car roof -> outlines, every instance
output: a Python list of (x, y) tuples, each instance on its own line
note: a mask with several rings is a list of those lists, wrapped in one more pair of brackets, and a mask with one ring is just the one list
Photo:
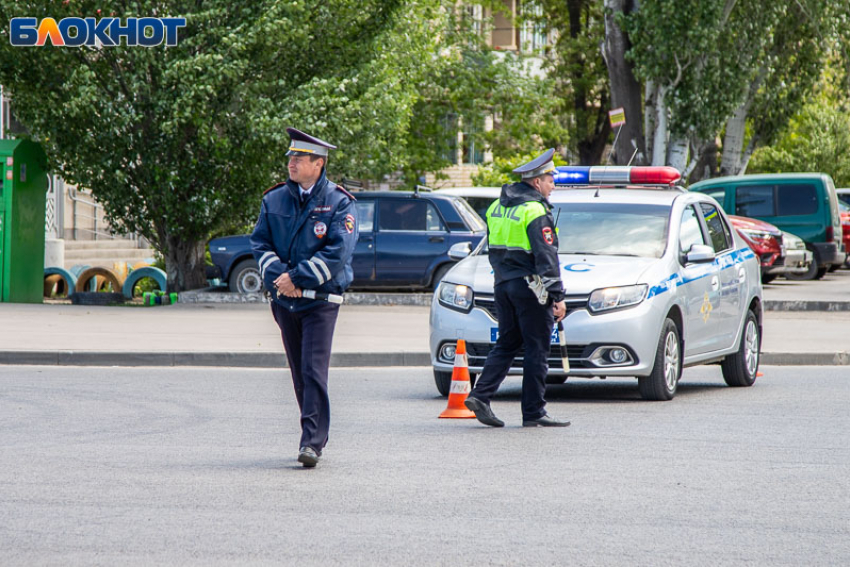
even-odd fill
[(691, 185), (690, 188), (692, 189), (708, 185), (712, 185), (726, 183), (738, 183), (745, 182), (749, 183), (768, 182), (774, 182), (780, 179), (797, 180), (804, 180), (821, 179), (826, 175), (823, 173), (811, 172), (805, 173), (786, 173), (758, 174), (718, 177), (700, 181)]
[(351, 193), (358, 199), (365, 198), (367, 199), (383, 197), (404, 198), (443, 199), (447, 200), (456, 199), (457, 196), (445, 194), (441, 195), (435, 192), (418, 192), (418, 195), (411, 191), (358, 191)]
[(436, 194), (440, 194), (467, 197), (491, 197), (496, 198), (500, 196), (501, 192), (501, 187), (454, 187), (452, 188), (446, 188), (435, 191)]
[(588, 202), (634, 204), (649, 204), (669, 206), (678, 198), (689, 194), (674, 188), (668, 189), (663, 188), (655, 189), (633, 187), (629, 188), (581, 187), (556, 187), (548, 199), (552, 203)]

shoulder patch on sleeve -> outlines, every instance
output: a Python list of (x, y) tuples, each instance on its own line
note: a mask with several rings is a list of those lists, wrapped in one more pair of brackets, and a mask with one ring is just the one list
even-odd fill
[(339, 184), (335, 184), (337, 189), (340, 191), (352, 200), (352, 201), (356, 201), (357, 199), (341, 185)]
[(287, 183), (285, 182), (281, 182), (276, 184), (264, 191), (263, 196), (279, 187), (283, 186)]
[(554, 240), (553, 233), (552, 229), (547, 226), (542, 228), (542, 233), (544, 241), (549, 245), (553, 245)]

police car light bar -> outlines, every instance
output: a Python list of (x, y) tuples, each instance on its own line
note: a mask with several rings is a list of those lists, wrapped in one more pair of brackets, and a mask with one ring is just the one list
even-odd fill
[(673, 184), (681, 178), (680, 172), (675, 168), (667, 166), (634, 167), (626, 166), (557, 166), (554, 174), (555, 184), (560, 185), (628, 184), (626, 183), (665, 185)]

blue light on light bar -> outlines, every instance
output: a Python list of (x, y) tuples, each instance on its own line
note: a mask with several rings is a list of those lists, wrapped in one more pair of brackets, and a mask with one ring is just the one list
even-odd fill
[(590, 166), (557, 166), (554, 175), (555, 185), (589, 184), (590, 179)]

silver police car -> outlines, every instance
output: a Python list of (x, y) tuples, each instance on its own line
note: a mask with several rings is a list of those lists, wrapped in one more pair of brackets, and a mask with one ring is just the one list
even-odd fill
[[(564, 321), (569, 353), (569, 371), (564, 371), (555, 328), (549, 363), (548, 383), (563, 383), (567, 378), (636, 377), (642, 398), (649, 400), (673, 399), (684, 366), (720, 362), (725, 382), (731, 386), (751, 386), (758, 372), (762, 325), (762, 291), (758, 258), (730, 225), (723, 210), (711, 196), (677, 188), (678, 171), (668, 167), (561, 167), (556, 174), (557, 187), (551, 196), (559, 237), (559, 256), (567, 299), (567, 315)], [(474, 250), (466, 243), (455, 244), (450, 255), (459, 261), (447, 274), (433, 297), (430, 316), (430, 350), (436, 386), (442, 395), (448, 395), (457, 339), (465, 339), (471, 376), (480, 373), (487, 355), (498, 338), (493, 272), (488, 260), (486, 238)], [(512, 364), (511, 374), (522, 374), (522, 350)]]

